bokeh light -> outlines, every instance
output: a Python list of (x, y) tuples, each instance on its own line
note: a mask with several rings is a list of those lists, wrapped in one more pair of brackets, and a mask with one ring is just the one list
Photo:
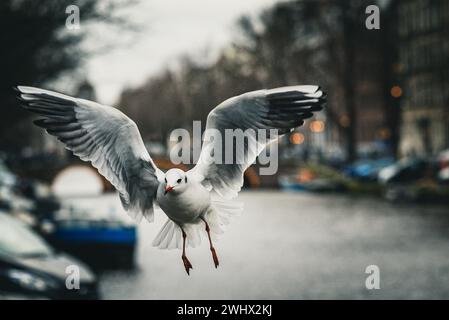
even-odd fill
[(293, 144), (298, 145), (303, 143), (305, 139), (305, 138), (303, 134), (299, 132), (294, 132), (296, 133), (292, 133), (290, 137), (290, 142)]
[(392, 97), (397, 98), (401, 97), (403, 93), (402, 90), (402, 88), (396, 85), (397, 86), (393, 86), (390, 91)]
[(311, 122), (309, 126), (311, 131), (315, 133), (319, 133), (324, 131), (325, 127), (325, 123), (323, 121), (319, 120), (315, 120)]

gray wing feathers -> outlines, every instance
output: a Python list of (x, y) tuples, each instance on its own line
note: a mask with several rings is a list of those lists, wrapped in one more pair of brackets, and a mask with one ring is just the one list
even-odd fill
[[(212, 110), (208, 116), (204, 142), (199, 161), (192, 170), (203, 179), (203, 184), (210, 189), (214, 189), (220, 195), (227, 198), (234, 198), (242, 187), (244, 171), (253, 163), (266, 145), (280, 136), (303, 124), (305, 120), (313, 116), (313, 112), (320, 111), (326, 102), (326, 94), (317, 86), (291, 86), (267, 90), (262, 90), (250, 92), (228, 99)], [(252, 128), (256, 134), (260, 128), (265, 132), (265, 139), (258, 139), (258, 135), (245, 135), (243, 148), (231, 150), (227, 149), (225, 143), (221, 143), (222, 156), (231, 151), (235, 154), (234, 163), (230, 164), (211, 162), (210, 155), (218, 149), (214, 139), (208, 139), (208, 132), (214, 130), (219, 132), (225, 138), (225, 129), (240, 129), (244, 131)]]
[(33, 123), (43, 128), (50, 134), (55, 136), (71, 151), (85, 161), (90, 161), (95, 168), (118, 190), (123, 206), (133, 218), (140, 221), (143, 215), (149, 220), (153, 221), (153, 199), (159, 183), (157, 176), (161, 174), (160, 170), (155, 166), (145, 147), (136, 124), (119, 110), (90, 101), (82, 99), (78, 99), (54, 92), (35, 88), (18, 86), (19, 95), (23, 108), (43, 116)]

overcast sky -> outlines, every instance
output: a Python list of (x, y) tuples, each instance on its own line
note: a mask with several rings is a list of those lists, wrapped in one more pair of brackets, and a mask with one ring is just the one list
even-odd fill
[(230, 41), (235, 32), (235, 20), (243, 14), (254, 14), (280, 0), (149, 0), (142, 1), (123, 12), (127, 19), (136, 23), (140, 26), (139, 34), (133, 34), (114, 29), (105, 29), (99, 26), (94, 26), (94, 32), (87, 43), (101, 43), (116, 42), (120, 44), (106, 51), (106, 53), (93, 55), (87, 61), (87, 77), (94, 85), (97, 91), (98, 100), (103, 103), (114, 104), (123, 88), (136, 86), (143, 83), (148, 77), (171, 64), (181, 55), (185, 53), (200, 56), (208, 49), (212, 53)]

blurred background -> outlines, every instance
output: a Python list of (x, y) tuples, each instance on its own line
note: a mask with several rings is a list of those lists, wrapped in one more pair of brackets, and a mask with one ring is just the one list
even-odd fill
[[(63, 1), (4, 0), (0, 4), (0, 39), (3, 45), (0, 55), (0, 242), (0, 299), (58, 299), (62, 298), (115, 299), (308, 299), (348, 298), (353, 299), (432, 299), (449, 298), (449, 131), (449, 0), (353, 0), (281, 1), (277, 0), (223, 1), (192, 0), (142, 1), (97, 0)], [(208, 112), (226, 98), (248, 91), (297, 84), (318, 84), (328, 92), (328, 108), (279, 141), (279, 169), (276, 175), (260, 177), (257, 162), (245, 172), (245, 187), (240, 197), (245, 204), (244, 214), (233, 222), (216, 247), (221, 264), (215, 271), (206, 244), (188, 251), (194, 268), (190, 277), (186, 276), (177, 251), (159, 251), (150, 244), (165, 219), (162, 213), (156, 214), (156, 223), (135, 225), (122, 209), (112, 186), (90, 166), (69, 153), (58, 141), (32, 125), (32, 116), (19, 108), (12, 87), (16, 85), (37, 86), (115, 106), (136, 121), (151, 156), (162, 170), (174, 167), (169, 158), (169, 132), (180, 127), (192, 130), (192, 120), (201, 120), (204, 128)], [(374, 264), (380, 268), (381, 290), (367, 290), (365, 268)], [(80, 269), (80, 290), (66, 289), (66, 266), (76, 264)], [(380, 29), (368, 30), (366, 8), (374, 3), (380, 10)], [(79, 6), (80, 29), (66, 28), (67, 6)], [(186, 171), (190, 165), (179, 165)]]

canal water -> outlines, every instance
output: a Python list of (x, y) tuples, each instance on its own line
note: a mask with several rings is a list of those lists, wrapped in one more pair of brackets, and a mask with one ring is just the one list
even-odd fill
[[(415, 204), (393, 204), (374, 198), (354, 198), (342, 195), (328, 195), (301, 193), (285, 193), (277, 191), (249, 191), (241, 193), (240, 200), (245, 203), (244, 213), (230, 224), (227, 231), (215, 245), (220, 261), (218, 269), (214, 268), (206, 240), (200, 247), (188, 250), (188, 256), (194, 267), (188, 277), (182, 265), (180, 250), (162, 250), (152, 247), (151, 242), (166, 218), (161, 212), (157, 213), (155, 223), (150, 224), (144, 221), (138, 227), (138, 250), (135, 270), (108, 271), (99, 275), (103, 299), (343, 299), (420, 299), (449, 298), (449, 207)], [(83, 205), (93, 210), (111, 208), (127, 219), (115, 194), (76, 200), (78, 205)], [(379, 267), (380, 289), (368, 290), (364, 284), (368, 276), (365, 272), (368, 265)]]

